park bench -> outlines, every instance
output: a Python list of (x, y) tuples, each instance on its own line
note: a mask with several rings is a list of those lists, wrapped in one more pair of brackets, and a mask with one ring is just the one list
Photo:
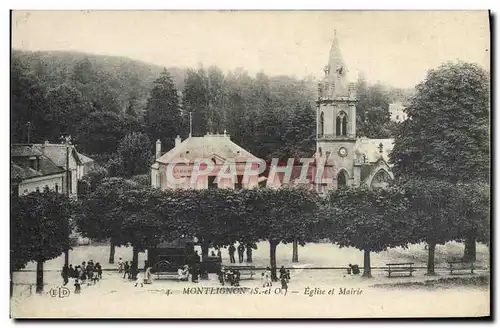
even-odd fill
[(395, 274), (399, 276), (400, 275), (405, 275), (412, 276), (413, 271), (417, 271), (413, 268), (414, 263), (411, 262), (407, 263), (390, 263), (385, 265), (389, 268), (388, 269), (384, 270), (388, 272), (388, 276), (389, 278)]
[[(473, 262), (460, 260), (449, 260), (448, 262), (450, 273), (451, 275), (456, 274), (461, 274), (460, 271), (463, 274), (468, 274), (469, 270), (471, 274), (474, 274), (474, 266)], [(467, 272), (464, 273), (463, 271), (467, 271)], [(459, 273), (455, 273), (458, 271)]]
[(255, 274), (255, 266), (225, 266), (225, 269), (228, 270), (234, 271), (235, 270), (239, 270), (240, 274), (240, 280), (243, 280), (245, 276), (248, 279), (253, 279), (253, 277)]
[(152, 272), (155, 276), (156, 274), (156, 279), (173, 279), (178, 280), (179, 276), (177, 270), (170, 262), (163, 260), (164, 261), (160, 261), (153, 267)]

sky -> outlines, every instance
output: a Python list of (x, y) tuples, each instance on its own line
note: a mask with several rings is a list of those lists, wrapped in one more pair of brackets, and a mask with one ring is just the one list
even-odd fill
[(322, 69), (327, 63), (330, 46), (336, 30), (343, 57), (348, 69), (348, 79), (353, 82), (361, 72), (367, 80), (373, 83), (380, 81), (401, 88), (412, 87), (424, 79), (427, 71), (447, 61), (459, 60), (477, 63), (489, 70), (490, 44), (488, 13), (484, 11), (14, 11), (12, 15), (12, 45), (13, 49), (78, 51), (98, 54), (122, 56), (164, 66), (196, 67), (201, 63), (205, 66), (216, 65), (225, 71), (241, 67), (253, 75), (261, 70), (269, 75), (289, 75), (322, 77)]

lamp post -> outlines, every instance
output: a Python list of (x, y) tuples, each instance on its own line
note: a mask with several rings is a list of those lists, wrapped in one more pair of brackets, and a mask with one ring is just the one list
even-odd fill
[[(64, 139), (66, 151), (66, 193), (69, 200), (70, 196), (70, 192), (71, 184), (70, 178), (71, 180), (71, 171), (69, 167), (69, 150), (71, 142), (71, 137), (67, 135)], [(65, 266), (69, 268), (69, 245), (68, 248), (64, 251), (65, 261)]]

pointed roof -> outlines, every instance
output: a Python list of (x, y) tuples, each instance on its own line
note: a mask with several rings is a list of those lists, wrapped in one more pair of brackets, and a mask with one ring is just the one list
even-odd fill
[(333, 41), (330, 50), (327, 68), (326, 69), (325, 83), (328, 83), (328, 90), (326, 95), (330, 97), (348, 97), (349, 95), (347, 75), (347, 68), (344, 61), (341, 53), (338, 38), (335, 30)]

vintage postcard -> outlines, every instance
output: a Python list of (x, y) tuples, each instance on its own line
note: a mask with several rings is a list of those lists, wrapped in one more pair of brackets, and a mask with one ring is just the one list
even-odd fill
[(486, 11), (22, 11), (11, 11), (10, 176), (10, 314), (12, 318), (434, 318), (490, 317), (490, 198), (490, 13)]

